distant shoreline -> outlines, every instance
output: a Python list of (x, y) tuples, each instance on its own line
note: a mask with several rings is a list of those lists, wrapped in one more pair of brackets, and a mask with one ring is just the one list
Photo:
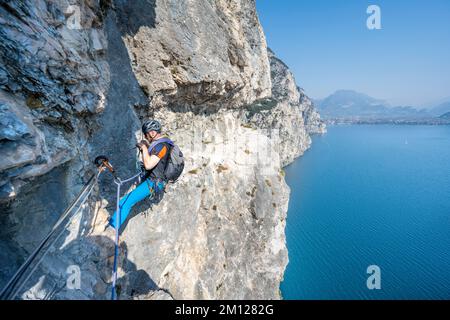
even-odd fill
[(450, 119), (435, 118), (415, 119), (348, 119), (339, 118), (335, 119), (323, 119), (327, 125), (334, 125), (357, 124), (367, 124), (376, 125), (384, 124), (407, 125), (450, 125)]

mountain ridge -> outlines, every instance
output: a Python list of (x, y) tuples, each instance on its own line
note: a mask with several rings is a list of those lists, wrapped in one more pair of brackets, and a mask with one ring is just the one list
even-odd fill
[(435, 115), (429, 110), (421, 108), (420, 109), (412, 106), (393, 106), (385, 100), (374, 98), (366, 94), (351, 90), (339, 90), (323, 99), (315, 100), (318, 109), (321, 113), (324, 119), (401, 119), (399, 118), (408, 119), (431, 118)]

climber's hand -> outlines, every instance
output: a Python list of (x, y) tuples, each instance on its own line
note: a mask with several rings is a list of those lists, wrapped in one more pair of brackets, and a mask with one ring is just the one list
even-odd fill
[(142, 145), (143, 143), (148, 149), (150, 146), (150, 145), (148, 141), (146, 140), (141, 140)]
[(138, 143), (137, 145), (136, 143), (136, 147), (142, 152), (145, 152), (147, 149), (147, 147), (143, 144)]
[(149, 145), (147, 141), (145, 140), (141, 140), (140, 142), (136, 144), (136, 147), (140, 149), (142, 151), (146, 151), (144, 150), (148, 149)]

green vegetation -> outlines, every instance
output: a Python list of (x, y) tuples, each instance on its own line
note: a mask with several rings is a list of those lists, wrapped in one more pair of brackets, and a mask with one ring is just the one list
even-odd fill
[(267, 98), (267, 99), (258, 100), (251, 104), (246, 106), (245, 108), (248, 112), (248, 118), (254, 117), (253, 116), (257, 113), (259, 113), (263, 111), (270, 110), (276, 106), (277, 102), (277, 101), (271, 98)]

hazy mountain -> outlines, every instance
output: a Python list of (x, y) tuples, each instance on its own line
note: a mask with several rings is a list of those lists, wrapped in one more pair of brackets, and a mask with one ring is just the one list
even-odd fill
[(430, 109), (430, 113), (435, 116), (438, 116), (443, 115), (446, 113), (450, 112), (450, 101), (449, 101), (442, 103)]
[(450, 112), (448, 112), (444, 114), (439, 117), (445, 119), (450, 119)]
[(374, 98), (362, 93), (351, 90), (339, 90), (326, 98), (321, 100), (316, 100), (316, 104), (321, 114), (325, 119), (336, 118), (371, 118), (375, 119), (384, 118), (413, 118), (430, 116), (428, 112), (424, 110), (419, 110), (410, 106), (398, 106), (392, 107), (384, 100)]
[(445, 97), (441, 98), (440, 98), (433, 101), (429, 102), (423, 106), (426, 107), (424, 108), (431, 109), (442, 104), (450, 102), (450, 96)]

